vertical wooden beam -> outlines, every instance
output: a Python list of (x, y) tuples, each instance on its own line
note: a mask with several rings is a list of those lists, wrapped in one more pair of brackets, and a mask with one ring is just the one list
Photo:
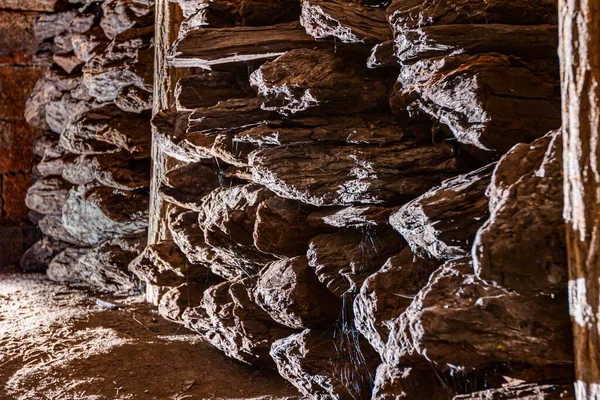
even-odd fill
[[(177, 37), (178, 27), (181, 20), (181, 13), (177, 4), (166, 0), (155, 0), (155, 47), (154, 70), (153, 107), (153, 116), (162, 110), (166, 110), (174, 105), (174, 95), (173, 90), (177, 79), (178, 71), (174, 68), (168, 66), (166, 57), (168, 49)], [(167, 210), (167, 205), (161, 197), (158, 189), (166, 171), (169, 159), (161, 150), (156, 139), (157, 132), (153, 126), (152, 131), (152, 163), (151, 174), (148, 237), (148, 245), (152, 245), (166, 238), (168, 233), (165, 224), (165, 218)], [(157, 304), (161, 289), (148, 284), (146, 288), (146, 300), (153, 304)]]
[(570, 280), (569, 285), (570, 311), (573, 322), (576, 378), (575, 386), (577, 399), (600, 400), (600, 205), (600, 0), (559, 0), (560, 46), (559, 50), (561, 67), (564, 156), (565, 208), (564, 213), (566, 222)]

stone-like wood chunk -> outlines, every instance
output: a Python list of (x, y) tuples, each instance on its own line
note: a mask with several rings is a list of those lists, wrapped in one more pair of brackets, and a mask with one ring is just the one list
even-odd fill
[(391, 39), (392, 31), (386, 19), (386, 9), (367, 6), (357, 3), (338, 0), (303, 0), (300, 21), (308, 33), (316, 39), (330, 38), (345, 43), (378, 43)]
[(521, 144), (514, 147), (499, 162), (488, 190), (490, 197), (490, 217), (478, 231), (473, 250), (474, 267), (480, 277), (521, 293), (541, 291), (560, 294), (566, 291), (568, 279), (566, 244), (563, 215), (562, 138), (560, 132), (552, 132), (529, 145)]
[(572, 337), (566, 292), (556, 295), (540, 293), (524, 296), (481, 280), (473, 273), (470, 259), (464, 258), (448, 262), (431, 277), (426, 287), (422, 289), (404, 313), (392, 323), (386, 348), (385, 362), (393, 366), (400, 363), (431, 362), (442, 370), (462, 369), (469, 371), (488, 365), (509, 362), (540, 366), (569, 366), (573, 360)]
[(102, 18), (100, 25), (108, 38), (113, 39), (119, 34), (134, 27), (142, 27), (154, 24), (154, 1), (148, 0), (107, 0), (102, 3)]
[(212, 344), (230, 357), (245, 363), (261, 365), (272, 367), (274, 363), (268, 353), (272, 343), (279, 339), (290, 335), (294, 331), (276, 324), (269, 315), (253, 302), (252, 289), (254, 281), (251, 277), (231, 282), (225, 282), (212, 287), (204, 292), (204, 296), (199, 307), (188, 309), (182, 317), (186, 325), (202, 335)]
[(486, 151), (506, 151), (516, 143), (529, 142), (560, 126), (560, 106), (558, 81), (549, 73), (526, 64), (515, 58), (497, 54), (483, 54), (474, 56), (457, 56), (424, 60), (410, 66), (403, 67), (398, 82), (397, 92), (391, 98), (392, 107), (396, 112), (415, 111), (422, 112), (449, 129), (459, 142)]
[(309, 110), (330, 114), (349, 114), (387, 109), (387, 86), (380, 80), (374, 79), (366, 73), (366, 67), (339, 56), (334, 50), (324, 49), (294, 49), (274, 60), (264, 64), (250, 75), (251, 85), (256, 88), (263, 102), (261, 108), (285, 115), (293, 114)]
[(325, 284), (330, 291), (341, 297), (348, 291), (357, 292), (366, 278), (374, 272), (381, 268), (390, 256), (397, 253), (405, 247), (406, 243), (401, 236), (388, 226), (377, 229), (367, 228), (359, 230), (344, 229), (332, 234), (323, 234), (312, 239), (307, 254), (310, 266), (314, 268), (319, 281)]
[(221, 101), (250, 97), (253, 95), (246, 78), (245, 82), (241, 75), (232, 73), (215, 71), (207, 71), (206, 73), (184, 77), (178, 80), (174, 91), (178, 111), (192, 111), (197, 108), (208, 107), (214, 106)]
[(292, 257), (307, 254), (309, 240), (318, 235), (323, 230), (309, 226), (307, 218), (312, 208), (298, 202), (278, 197), (272, 197), (259, 204), (256, 213), (256, 220), (253, 233), (255, 247), (261, 251), (279, 257)]
[(305, 397), (313, 399), (349, 400), (370, 398), (372, 383), (372, 376), (378, 361), (369, 346), (362, 343), (360, 337), (353, 337), (351, 333), (345, 332), (322, 331), (306, 329), (302, 332), (277, 341), (273, 345), (270, 352), (277, 365), (279, 373), (296, 387)]
[(305, 256), (302, 256), (270, 263), (261, 274), (253, 292), (256, 303), (264, 310), (277, 322), (290, 328), (301, 329), (309, 327), (314, 328), (325, 328), (333, 326), (341, 314), (341, 301), (330, 292), (320, 283)]
[(298, 144), (258, 150), (249, 155), (249, 164), (251, 168), (252, 180), (265, 186), (282, 197), (297, 200), (317, 206), (392, 203), (402, 203), (422, 194), (445, 179), (460, 173), (464, 166), (455, 156), (452, 147), (446, 144), (420, 144), (412, 141), (383, 147), (371, 146), (324, 144)]
[(125, 191), (91, 184), (78, 187), (70, 192), (70, 196), (63, 208), (63, 223), (68, 232), (80, 241), (94, 245), (106, 240), (135, 233), (143, 230), (147, 227), (148, 209), (148, 195), (139, 192)]
[(485, 221), (489, 215), (488, 199), (485, 195), (495, 164), (491, 164), (470, 173), (446, 180), (439, 186), (433, 188), (421, 196), (404, 205), (397, 211), (390, 216), (390, 223), (404, 238), (416, 254), (426, 253), (431, 257), (442, 260), (462, 257), (469, 254), (478, 229)]
[(399, 253), (389, 258), (380, 270), (367, 278), (361, 287), (360, 291), (353, 304), (355, 326), (377, 352), (383, 356), (390, 328), (392, 321), (400, 316), (411, 303), (413, 299), (426, 284), (431, 274), (436, 270), (440, 263), (432, 258), (415, 256), (407, 246)]
[(550, 384), (523, 383), (518, 385), (497, 389), (491, 389), (464, 395), (455, 396), (452, 400), (538, 400), (542, 399), (547, 400), (556, 400), (560, 399), (569, 400), (575, 400), (575, 396), (572, 383)]
[(124, 190), (132, 190), (141, 189), (149, 187), (149, 183), (150, 159), (133, 159), (128, 152), (120, 151), (115, 153), (92, 155), (82, 155), (72, 162), (66, 164), (61, 174), (65, 180), (77, 185), (84, 185), (89, 183), (96, 182), (108, 187)]
[(140, 255), (133, 260), (129, 265), (129, 270), (142, 280), (157, 286), (162, 286), (175, 287), (187, 282), (200, 282), (207, 279), (209, 272), (205, 267), (188, 263), (185, 257), (174, 242), (170, 241), (162, 241), (146, 247)]
[(168, 60), (171, 65), (178, 67), (199, 67), (207, 69), (215, 65), (230, 63), (238, 63), (256, 60), (275, 58), (290, 50), (302, 47), (319, 47), (324, 45), (315, 42), (314, 38), (307, 34), (299, 22), (293, 22), (260, 27), (249, 27), (251, 26), (202, 29), (190, 31), (174, 43), (168, 54)]
[(42, 214), (61, 214), (63, 206), (69, 197), (69, 192), (72, 187), (72, 185), (60, 178), (55, 177), (41, 178), (33, 184), (28, 190), (25, 200), (25, 202), (28, 208)]
[(522, 25), (556, 24), (558, 19), (557, 2), (553, 0), (520, 0), (516, 1), (490, 0), (394, 0), (387, 10), (388, 14), (388, 19), (397, 32), (429, 25), (476, 24), (499, 24)]
[(495, 52), (507, 55), (517, 56), (524, 59), (555, 59), (558, 46), (558, 31), (556, 25), (519, 26), (492, 24), (483, 24), (479, 25), (451, 25), (429, 26), (414, 30), (403, 31), (396, 36), (396, 56), (399, 61), (405, 63), (411, 63), (423, 59), (447, 55), (490, 53)]

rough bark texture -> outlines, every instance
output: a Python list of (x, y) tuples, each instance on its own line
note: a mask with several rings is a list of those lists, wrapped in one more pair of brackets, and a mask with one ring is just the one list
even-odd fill
[(599, 5), (575, 0), (559, 1), (559, 19), (561, 38), (560, 50), (564, 131), (564, 159), (563, 164), (565, 199), (564, 215), (567, 223), (567, 241), (569, 272), (569, 297), (575, 344), (576, 395), (578, 399), (590, 399), (600, 397), (600, 269), (597, 259), (598, 237), (596, 233), (598, 226), (597, 208), (598, 200), (597, 193), (598, 181), (596, 160), (598, 156), (597, 142), (598, 122), (596, 115), (600, 102), (598, 83), (600, 79), (600, 59), (598, 51), (600, 44), (600, 27), (598, 23)]

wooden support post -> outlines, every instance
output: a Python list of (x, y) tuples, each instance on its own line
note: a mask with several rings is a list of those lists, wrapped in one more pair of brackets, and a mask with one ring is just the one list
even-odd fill
[(560, 0), (559, 6), (560, 30), (560, 52), (563, 105), (565, 208), (564, 213), (567, 226), (567, 242), (569, 257), (569, 283), (570, 311), (573, 323), (576, 378), (575, 388), (578, 400), (600, 400), (600, 106), (600, 0)]

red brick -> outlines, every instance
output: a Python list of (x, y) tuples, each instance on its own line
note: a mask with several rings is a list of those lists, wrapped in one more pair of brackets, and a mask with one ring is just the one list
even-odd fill
[(28, 189), (31, 185), (31, 174), (19, 173), (17, 174), (7, 174), (3, 175), (2, 184), (2, 189), (4, 222), (14, 222), (25, 221), (27, 218), (28, 209), (25, 204), (25, 197)]
[(38, 14), (34, 13), (12, 12), (0, 11), (0, 64), (18, 64), (31, 63), (38, 47), (38, 40), (35, 35), (35, 23)]
[(45, 71), (45, 68), (10, 66), (0, 66), (0, 118), (23, 118), (23, 115), (26, 102), (35, 84)]
[(66, 3), (65, 1), (61, 2), (57, 0), (0, 0), (0, 9), (24, 10), (37, 11), (42, 11), (51, 12), (63, 8), (60, 4), (58, 6), (57, 3)]
[(31, 127), (23, 120), (0, 120), (0, 173), (15, 171), (20, 171), (31, 170), (34, 164), (34, 157), (32, 149), (33, 143), (36, 138), (42, 135), (42, 132)]

